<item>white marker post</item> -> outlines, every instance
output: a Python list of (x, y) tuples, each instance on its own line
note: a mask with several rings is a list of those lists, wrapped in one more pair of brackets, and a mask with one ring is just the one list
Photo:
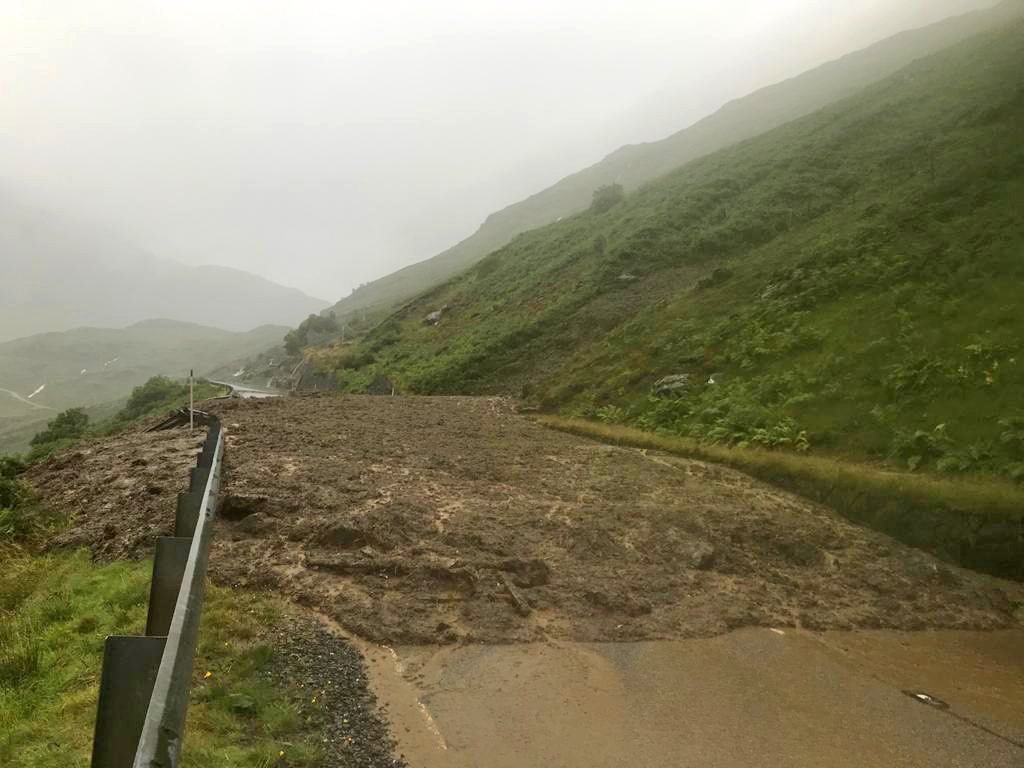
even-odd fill
[(190, 369), (189, 380), (189, 393), (190, 397), (189, 404), (189, 416), (190, 434), (193, 430), (194, 426), (194, 404), (193, 381), (193, 369)]

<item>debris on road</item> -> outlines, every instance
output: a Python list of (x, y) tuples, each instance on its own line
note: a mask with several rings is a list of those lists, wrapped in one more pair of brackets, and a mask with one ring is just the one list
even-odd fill
[[(211, 556), (211, 577), (223, 584), (272, 590), (316, 609), (367, 639), (394, 644), (529, 641), (548, 637), (584, 641), (656, 639), (716, 635), (741, 626), (812, 628), (985, 629), (1016, 626), (1024, 601), (1024, 586), (957, 568), (842, 518), (825, 508), (724, 467), (603, 444), (548, 430), (515, 413), (512, 402), (498, 398), (310, 395), (255, 401), (219, 401), (208, 406), (228, 428), (223, 516)], [(56, 539), (61, 545), (90, 546), (97, 557), (109, 559), (147, 552), (154, 536), (172, 529), (175, 494), (188, 478), (186, 469), (154, 485), (152, 499), (131, 458), (157, 445), (188, 447), (186, 438), (168, 432), (91, 441), (88, 456), (62, 455), (30, 473), (30, 480), (47, 503), (79, 509), (70, 529)], [(134, 488), (110, 504), (108, 488)]]

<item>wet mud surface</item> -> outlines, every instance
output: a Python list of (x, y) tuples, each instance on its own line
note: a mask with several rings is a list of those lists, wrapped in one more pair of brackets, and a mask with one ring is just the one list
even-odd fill
[(30, 468), (24, 478), (43, 503), (69, 517), (70, 525), (49, 542), (53, 548), (89, 548), (94, 558), (101, 561), (152, 556), (157, 537), (172, 535), (177, 493), (188, 489), (189, 475), (206, 435), (205, 429), (196, 429), (191, 435), (186, 428), (150, 433), (127, 433), (115, 437), (84, 441)]
[[(380, 642), (407, 643), (527, 641), (550, 637), (589, 641), (705, 636), (748, 625), (843, 629), (856, 627), (927, 628), (992, 628), (1012, 626), (1021, 601), (1020, 587), (958, 569), (843, 520), (829, 511), (725, 468), (611, 447), (540, 428), (519, 415), (502, 399), (309, 396), (225, 403), (216, 406), (227, 429), (227, 485), (210, 572), (220, 583), (274, 590), (323, 612), (357, 634)], [(109, 445), (127, 477), (119, 478), (99, 443), (87, 456), (66, 462), (58, 482), (78, 505), (109, 488), (127, 488), (115, 502), (76, 516), (75, 524), (58, 542), (91, 545), (99, 558), (130, 555), (171, 524), (176, 478), (186, 478), (193, 447), (185, 435), (119, 437)]]
[[(950, 566), (877, 533), (853, 525), (826, 509), (723, 467), (605, 445), (538, 427), (501, 399), (316, 395), (256, 401), (227, 401), (214, 406), (228, 431), (226, 492), (211, 561), (211, 576), (221, 584), (272, 590), (319, 611), (360, 636), (382, 643), (522, 642), (550, 638), (581, 641), (610, 641), (711, 636), (739, 627), (992, 629), (1014, 627), (1024, 601), (1022, 587)], [(150, 538), (172, 528), (175, 493), (183, 488), (199, 437), (133, 435), (91, 444), (90, 454), (34, 471), (32, 482), (48, 503), (97, 504), (77, 512), (72, 526), (56, 543), (89, 546), (99, 559), (148, 554)], [(159, 493), (150, 493), (156, 455), (163, 456)], [(127, 487), (115, 503), (98, 504), (107, 487)]]

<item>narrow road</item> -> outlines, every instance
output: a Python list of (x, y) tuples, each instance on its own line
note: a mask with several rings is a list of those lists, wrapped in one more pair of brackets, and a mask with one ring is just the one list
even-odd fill
[[(811, 633), (794, 630), (746, 629), (713, 638), (625, 643), (543, 643), (446, 647), (366, 648), (373, 688), (389, 713), (401, 753), (417, 768), (524, 768), (531, 765), (570, 768), (672, 766), (700, 768), (748, 768), (752, 766), (863, 768), (1018, 768), (1024, 765), (1024, 631), (905, 633), (888, 631)], [(914, 699), (904, 691), (925, 692), (936, 700), (936, 707)]]
[(228, 388), (232, 393), (244, 399), (260, 399), (279, 396), (281, 393), (269, 390), (250, 387), (228, 382), (215, 380), (210, 380), (210, 383)]
[(46, 410), (57, 410), (56, 408), (32, 401), (24, 397), (15, 391), (3, 388), (0, 388), (0, 392), (5, 393), (18, 401), (37, 409)]

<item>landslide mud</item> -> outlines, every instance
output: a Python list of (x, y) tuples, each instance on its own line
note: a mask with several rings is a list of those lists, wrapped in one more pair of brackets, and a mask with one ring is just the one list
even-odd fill
[(380, 642), (522, 641), (549, 637), (593, 641), (713, 635), (740, 626), (991, 628), (1014, 625), (1013, 613), (1024, 601), (1020, 587), (952, 567), (876, 533), (852, 525), (827, 510), (731, 470), (695, 461), (671, 461), (546, 430), (515, 414), (507, 400), (484, 398), (345, 397), (323, 395), (221, 405), (221, 416), (228, 429), (226, 518), (213, 555), (213, 575), (219, 581), (280, 591), (327, 614), (353, 632)]
[(187, 490), (189, 475), (206, 434), (203, 428), (190, 433), (185, 429), (146, 433), (127, 433), (116, 437), (84, 441), (30, 468), (24, 477), (37, 496), (49, 507), (67, 516), (71, 525), (51, 540), (50, 546), (71, 548), (88, 547), (95, 559), (102, 561), (151, 556), (158, 536), (172, 535), (177, 492)]
[[(233, 401), (215, 405), (228, 431), (226, 495), (209, 568), (219, 583), (272, 590), (323, 612), (351, 631), (376, 642), (411, 644), (475, 641), (490, 643), (558, 638), (583, 642), (710, 636), (741, 626), (797, 626), (816, 629), (881, 628), (997, 628), (1014, 626), (1024, 600), (1023, 587), (949, 566), (880, 534), (854, 526), (828, 510), (726, 468), (605, 445), (545, 429), (518, 415), (503, 399), (316, 395), (257, 401)], [(139, 537), (138, 525), (123, 524), (124, 510), (110, 507), (79, 518), (60, 543), (90, 545), (99, 556), (128, 552)], [(173, 492), (144, 525), (169, 529), (173, 518)], [(75, 475), (78, 484), (98, 483), (112, 470), (96, 465), (95, 472)], [(38, 476), (32, 480), (48, 495), (58, 489)], [(111, 454), (126, 450), (116, 439), (108, 443)]]

